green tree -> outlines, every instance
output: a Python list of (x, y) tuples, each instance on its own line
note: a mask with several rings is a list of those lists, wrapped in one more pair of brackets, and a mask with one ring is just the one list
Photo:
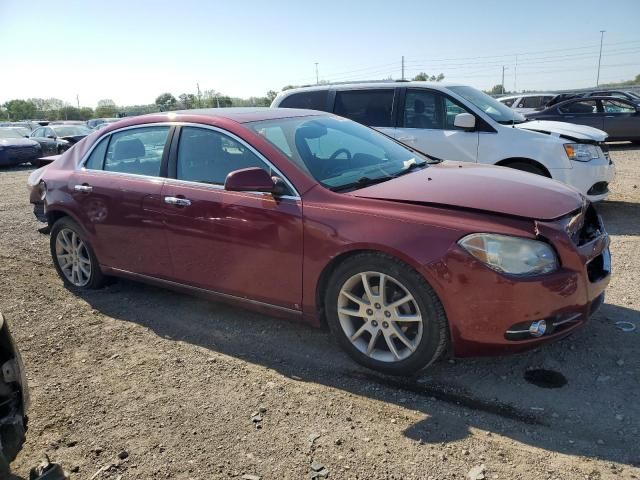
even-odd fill
[(497, 84), (492, 87), (491, 90), (484, 92), (489, 94), (490, 95), (497, 95), (505, 93), (509, 93), (508, 91), (504, 90), (504, 88), (502, 84)]
[(177, 103), (176, 98), (170, 93), (163, 93), (156, 98), (155, 103), (157, 105), (160, 107), (160, 111), (166, 111), (174, 109)]
[(114, 101), (110, 99), (102, 99), (104, 100), (99, 100), (95, 112), (96, 117), (100, 118), (105, 117), (113, 117), (116, 115), (117, 109), (116, 105)]
[(192, 109), (196, 107), (196, 104), (198, 100), (196, 96), (193, 94), (182, 93), (184, 94), (179, 95), (180, 105), (181, 103), (182, 108), (187, 109)]
[(424, 72), (420, 72), (420, 73), (416, 75), (413, 79), (413, 81), (425, 81), (438, 82), (442, 81), (445, 77), (443, 73), (438, 74), (437, 76), (433, 75), (429, 76), (428, 74)]
[(7, 102), (3, 105), (7, 112), (9, 119), (14, 120), (19, 120), (30, 119), (34, 118), (36, 110), (36, 105), (30, 101), (15, 99)]
[(59, 112), (60, 119), (69, 120), (82, 120), (81, 115), (79, 109), (70, 105), (67, 105), (60, 109)]
[(279, 93), (273, 90), (269, 90), (266, 95), (266, 97), (268, 100), (269, 105), (271, 104), (278, 94)]
[(88, 120), (92, 118), (94, 114), (94, 112), (92, 108), (88, 107), (80, 107), (79, 112), (80, 120)]

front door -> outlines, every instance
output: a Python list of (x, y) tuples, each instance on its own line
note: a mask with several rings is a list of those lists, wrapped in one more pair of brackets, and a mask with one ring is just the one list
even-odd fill
[(162, 190), (168, 238), (175, 278), (177, 282), (237, 297), (246, 298), (293, 309), (300, 309), (302, 294), (302, 202), (292, 190), (289, 195), (278, 197), (258, 192), (232, 192), (224, 190), (224, 182), (229, 172), (247, 167), (259, 167), (276, 174), (268, 164), (243, 142), (218, 129), (194, 127), (181, 127), (177, 152), (171, 160), (170, 177)]
[(560, 119), (555, 118), (553, 119), (571, 123), (589, 126), (602, 130), (604, 129), (603, 114), (598, 111), (597, 100), (586, 99), (588, 100), (584, 100), (574, 101), (557, 107), (561, 117)]
[(402, 116), (399, 126), (395, 129), (394, 136), (399, 141), (439, 159), (470, 162), (477, 162), (477, 157), (479, 135), (477, 131), (465, 131), (454, 126), (455, 116), (460, 113), (471, 113), (442, 93), (426, 89), (407, 89), (404, 101)]
[(161, 176), (161, 166), (170, 130), (170, 126), (150, 126), (117, 131), (103, 139), (92, 151), (83, 167), (75, 172), (70, 179), (69, 190), (79, 206), (83, 224), (90, 230), (97, 256), (101, 264), (109, 267), (154, 277), (167, 278), (171, 276), (171, 265), (164, 230), (161, 196), (164, 180)]
[(610, 139), (640, 139), (640, 113), (636, 112), (636, 107), (632, 103), (619, 99), (611, 99), (609, 100), (601, 100), (604, 112), (604, 125), (603, 129), (608, 133)]

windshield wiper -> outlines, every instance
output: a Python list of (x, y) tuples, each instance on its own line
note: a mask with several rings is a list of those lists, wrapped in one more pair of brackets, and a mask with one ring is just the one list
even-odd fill
[(403, 175), (412, 171), (415, 169), (425, 167), (427, 164), (427, 162), (423, 162), (419, 163), (415, 162), (411, 162), (401, 170), (395, 174), (394, 173), (393, 178)]
[(383, 182), (391, 179), (396, 177), (389, 175), (391, 176), (386, 176), (371, 178), (366, 176), (360, 177), (357, 181), (338, 186), (331, 188), (332, 191), (337, 192), (357, 188), (361, 188)]

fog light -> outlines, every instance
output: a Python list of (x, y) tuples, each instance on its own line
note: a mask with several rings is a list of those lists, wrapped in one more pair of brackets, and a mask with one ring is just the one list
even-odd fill
[(539, 337), (543, 335), (546, 331), (547, 328), (545, 320), (538, 320), (540, 321), (535, 321), (530, 324), (529, 331), (530, 335), (534, 336), (535, 337)]

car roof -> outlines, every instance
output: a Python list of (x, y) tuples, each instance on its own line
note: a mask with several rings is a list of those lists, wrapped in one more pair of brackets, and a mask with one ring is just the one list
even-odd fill
[(141, 119), (151, 116), (165, 115), (169, 121), (173, 121), (177, 120), (176, 116), (181, 115), (195, 117), (226, 119), (234, 121), (238, 123), (245, 123), (266, 120), (284, 118), (325, 115), (329, 114), (313, 110), (281, 108), (259, 107), (232, 107), (230, 108), (215, 108), (182, 110), (174, 111), (158, 114), (158, 113), (133, 117)]
[(495, 99), (500, 100), (516, 98), (522, 98), (538, 96), (554, 96), (558, 94), (545, 92), (540, 92), (538, 93), (525, 93), (499, 97)]
[(443, 90), (449, 87), (460, 86), (465, 86), (459, 83), (437, 82), (415, 81), (384, 81), (380, 82), (359, 82), (335, 84), (329, 84), (299, 87), (283, 91), (280, 95), (285, 96), (291, 93), (302, 91), (333, 90), (344, 90), (364, 89), (387, 88), (412, 87), (432, 88), (439, 90)]

